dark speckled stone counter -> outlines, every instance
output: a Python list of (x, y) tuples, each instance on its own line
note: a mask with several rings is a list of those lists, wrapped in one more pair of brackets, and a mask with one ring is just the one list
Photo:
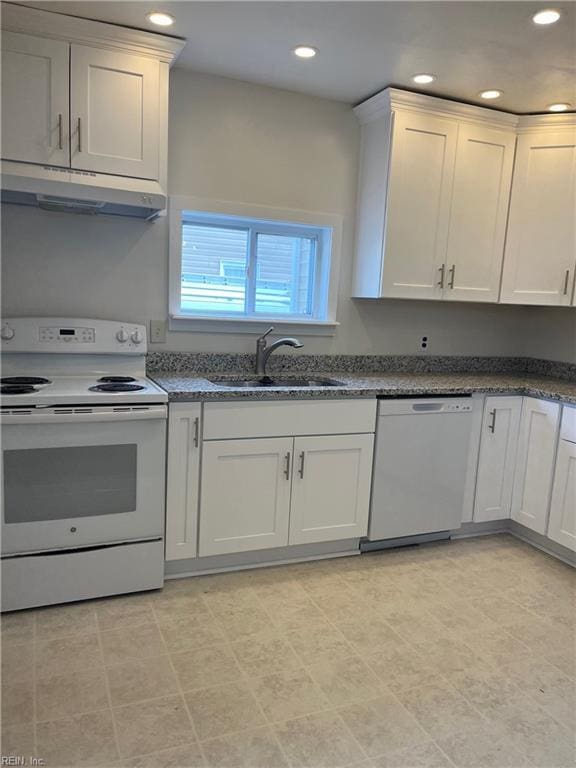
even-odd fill
[[(369, 398), (385, 396), (465, 394), (476, 393), (498, 393), (524, 395), (576, 404), (576, 383), (564, 379), (520, 373), (422, 373), (358, 374), (327, 372), (328, 377), (342, 382), (339, 386), (299, 388), (284, 387), (250, 388), (235, 388), (219, 385), (208, 380), (207, 374), (175, 372), (159, 372), (149, 371), (149, 375), (168, 392), (170, 401), (206, 401), (239, 399), (262, 400), (296, 398), (302, 399), (353, 398), (364, 397)], [(220, 370), (210, 378), (222, 377), (224, 371)], [(234, 377), (242, 377), (236, 371)]]

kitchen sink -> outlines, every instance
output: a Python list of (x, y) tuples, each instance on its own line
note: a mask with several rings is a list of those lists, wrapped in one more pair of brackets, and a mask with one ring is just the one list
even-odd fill
[(342, 385), (342, 382), (326, 378), (281, 378), (264, 376), (260, 378), (246, 379), (218, 378), (210, 379), (211, 383), (221, 386), (233, 388), (270, 388), (281, 387), (296, 388), (319, 387), (332, 387)]

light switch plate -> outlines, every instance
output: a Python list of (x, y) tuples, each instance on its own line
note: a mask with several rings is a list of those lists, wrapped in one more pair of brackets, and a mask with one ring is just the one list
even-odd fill
[(166, 320), (150, 320), (150, 326), (149, 339), (150, 343), (166, 343)]

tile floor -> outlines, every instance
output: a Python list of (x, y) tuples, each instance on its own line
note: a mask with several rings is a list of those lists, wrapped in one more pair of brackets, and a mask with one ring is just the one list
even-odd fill
[(93, 765), (128, 768), (206, 767), (237, 768), (335, 768), (345, 766), (372, 768), (511, 768), (517, 766), (566, 767), (575, 765), (576, 674), (575, 621), (576, 574), (571, 568), (510, 537), (496, 536), (324, 561), (168, 582), (163, 591), (4, 615), (2, 623), (2, 754), (42, 757), (48, 767)]

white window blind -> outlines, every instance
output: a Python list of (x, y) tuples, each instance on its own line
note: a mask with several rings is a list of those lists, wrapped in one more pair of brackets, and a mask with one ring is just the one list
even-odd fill
[(200, 214), (183, 210), (181, 224), (181, 255), (180, 312), (191, 317), (286, 318), (305, 321), (324, 319), (326, 314), (327, 279), (328, 271), (326, 261), (329, 255), (323, 253), (324, 229), (283, 222), (258, 221), (236, 217)]

